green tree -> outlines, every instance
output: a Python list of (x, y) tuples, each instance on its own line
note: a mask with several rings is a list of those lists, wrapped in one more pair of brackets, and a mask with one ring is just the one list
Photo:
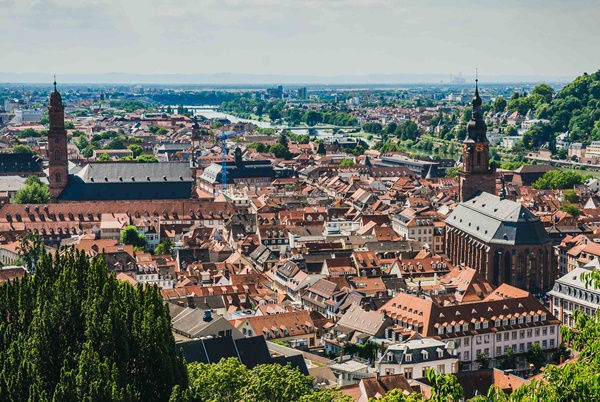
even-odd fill
[[(436, 375), (433, 369), (428, 369), (426, 374), (428, 381), (432, 384), (431, 395), (428, 401), (435, 402), (459, 402), (463, 396), (463, 389), (456, 377), (450, 374), (444, 375)], [(489, 358), (488, 363), (489, 365)]]
[(569, 202), (570, 203), (575, 204), (579, 203), (580, 199), (578, 193), (573, 190), (566, 190), (563, 194), (563, 199)]
[(155, 249), (155, 254), (159, 255), (163, 255), (167, 254), (169, 255), (173, 253), (173, 249), (174, 245), (173, 241), (169, 238), (165, 238), (159, 243)]
[(317, 388), (311, 393), (300, 397), (299, 402), (353, 402), (354, 398), (349, 395), (342, 394), (339, 389), (327, 388)]
[(505, 134), (508, 136), (514, 136), (518, 135), (518, 131), (516, 127), (513, 125), (508, 125), (505, 130)]
[(13, 199), (14, 204), (37, 204), (48, 203), (50, 196), (49, 191), (49, 187), (45, 184), (41, 183), (40, 178), (34, 175), (30, 175), (25, 182), (25, 187), (17, 191)]
[(386, 126), (385, 131), (388, 135), (394, 134), (394, 133), (398, 126), (397, 123), (393, 122), (391, 122)]
[(507, 105), (507, 101), (504, 97), (499, 97), (495, 99), (493, 103), (492, 108), (495, 113), (500, 113), (504, 111)]
[(458, 177), (459, 168), (453, 167), (448, 169), (447, 177), (452, 178)]
[(349, 167), (354, 166), (357, 164), (350, 158), (343, 158), (340, 162), (339, 166), (342, 167)]
[(136, 161), (142, 163), (156, 163), (159, 161), (158, 160), (155, 156), (148, 154), (147, 154), (144, 153), (137, 156)]
[(490, 364), (490, 359), (486, 354), (480, 353), (478, 355), (477, 353), (477, 358), (478, 364), (479, 362), (478, 369), (481, 370), (488, 369)]
[(29, 146), (18, 144), (19, 145), (15, 145), (12, 149), (13, 153), (17, 154), (21, 154), (25, 153), (30, 154), (35, 154), (35, 150), (34, 152)]
[(95, 160), (99, 161), (104, 162), (112, 161), (112, 159), (109, 155), (108, 153), (103, 153)]
[(279, 143), (275, 145), (270, 146), (269, 153), (273, 154), (277, 158), (291, 159), (291, 156), (289, 151), (287, 147)]
[(131, 225), (127, 226), (121, 231), (120, 240), (121, 243), (127, 245), (132, 245), (138, 248), (144, 248), (147, 242), (145, 235), (139, 232), (135, 226)]
[(571, 204), (565, 204), (561, 206), (560, 210), (569, 214), (576, 218), (580, 216), (582, 213), (581, 209), (575, 205)]
[(564, 361), (568, 360), (571, 356), (571, 352), (570, 351), (564, 343), (561, 343), (558, 349), (553, 353), (552, 358), (552, 362), (556, 364), (560, 364)]
[(264, 364), (257, 366), (250, 371), (247, 385), (244, 388), (245, 400), (253, 402), (290, 401), (298, 401), (303, 396), (313, 393), (311, 377), (303, 375), (297, 368), (292, 368), (289, 364), (285, 366), (274, 364)]
[(572, 189), (576, 185), (582, 184), (585, 180), (584, 176), (576, 172), (568, 171), (553, 170), (545, 173), (543, 176), (533, 183), (533, 187), (537, 189)]
[(554, 91), (549, 85), (545, 84), (539, 84), (533, 88), (532, 93), (533, 96), (538, 96), (546, 103), (550, 103), (552, 99), (554, 92)]
[(517, 368), (517, 359), (513, 349), (510, 345), (507, 349), (506, 354), (501, 358), (499, 366), (499, 369), (504, 370), (513, 369), (513, 370)]
[(60, 254), (44, 254), (36, 264), (35, 275), (3, 284), (0, 299), (0, 327), (4, 336), (0, 340), (0, 399), (4, 401), (109, 401), (168, 401), (173, 387), (187, 388), (184, 363), (176, 355), (168, 310), (157, 287), (151, 286), (133, 288), (129, 283), (118, 281), (114, 275), (109, 275), (103, 256), (97, 256), (91, 259), (83, 252), (70, 249)]
[(535, 342), (527, 352), (526, 357), (528, 363), (533, 364), (534, 372), (538, 372), (541, 367), (543, 367), (546, 362), (546, 359), (543, 351), (539, 343)]
[(218, 364), (193, 363), (188, 365), (188, 375), (190, 388), (186, 392), (187, 402), (231, 402), (242, 401), (244, 398), (244, 390), (249, 380), (249, 370), (235, 358), (222, 359)]
[(20, 258), (25, 265), (29, 273), (34, 274), (36, 265), (45, 253), (45, 246), (42, 237), (38, 234), (33, 232), (29, 232), (20, 239), (20, 245), (18, 248)]
[(133, 153), (133, 158), (137, 158), (138, 156), (144, 152), (143, 148), (140, 146), (136, 144), (133, 144), (128, 146), (128, 149), (132, 151)]
[(386, 393), (386, 395), (379, 398), (370, 398), (368, 402), (419, 402), (423, 401), (422, 397), (418, 394), (414, 392), (406, 396), (403, 389), (394, 389)]
[(320, 142), (317, 149), (317, 154), (325, 155), (326, 153), (326, 151), (325, 146), (323, 142)]

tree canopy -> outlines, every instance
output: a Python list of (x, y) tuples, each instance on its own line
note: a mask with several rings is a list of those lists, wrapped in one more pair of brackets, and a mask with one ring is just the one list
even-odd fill
[(17, 191), (13, 199), (13, 203), (18, 204), (24, 204), (35, 203), (39, 204), (48, 202), (50, 197), (49, 188), (46, 184), (42, 183), (39, 177), (35, 175), (31, 175), (26, 179), (25, 183), (25, 187)]
[(135, 226), (131, 225), (127, 226), (121, 231), (120, 240), (121, 243), (127, 245), (132, 245), (138, 248), (142, 248), (145, 247), (147, 241), (145, 235), (139, 232)]
[(569, 171), (552, 170), (547, 172), (540, 178), (533, 183), (533, 187), (537, 189), (572, 189), (574, 185), (582, 184), (585, 180), (585, 176), (575, 172)]
[(84, 252), (70, 250), (63, 254), (44, 255), (38, 264), (35, 275), (0, 285), (0, 400), (5, 401), (168, 401), (174, 385), (187, 386), (183, 361), (176, 356), (168, 309), (164, 304), (158, 288), (153, 286), (133, 288), (129, 283), (118, 281), (114, 275), (109, 275), (105, 261), (99, 255), (91, 260)]

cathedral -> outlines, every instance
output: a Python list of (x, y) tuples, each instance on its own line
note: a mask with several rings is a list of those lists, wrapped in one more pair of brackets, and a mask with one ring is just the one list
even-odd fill
[(184, 162), (143, 163), (135, 162), (107, 162), (89, 163), (84, 166), (78, 166), (68, 161), (67, 145), (67, 135), (64, 122), (65, 113), (61, 95), (58, 91), (54, 81), (54, 89), (50, 96), (49, 111), (48, 151), (49, 155), (48, 176), (51, 202), (86, 201), (141, 200), (190, 199), (194, 181), (189, 163)]
[(549, 289), (552, 285), (557, 274), (557, 266), (553, 253), (552, 242), (539, 218), (534, 215), (519, 203), (504, 199), (504, 188), (496, 196), (496, 179), (495, 168), (489, 164), (489, 142), (486, 135), (487, 127), (483, 118), (482, 102), (477, 85), (472, 103), (473, 109), (472, 119), (467, 126), (467, 136), (463, 143), (463, 164), (459, 174), (459, 198), (460, 202), (446, 220), (446, 233), (445, 252), (454, 264), (468, 266), (475, 269), (495, 285), (506, 283), (533, 292)]

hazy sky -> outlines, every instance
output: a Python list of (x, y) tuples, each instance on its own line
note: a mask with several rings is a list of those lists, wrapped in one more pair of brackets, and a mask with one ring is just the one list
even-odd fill
[(128, 73), (251, 73), (321, 75), (419, 73), (426, 74), (460, 72), (471, 75), (476, 66), (482, 75), (535, 75), (576, 76), (584, 71), (593, 72), (600, 68), (599, 35), (600, 0), (573, 1), (539, 0), (466, 1), (458, 0), (156, 0), (0, 0), (0, 72), (85, 73), (123, 72)]

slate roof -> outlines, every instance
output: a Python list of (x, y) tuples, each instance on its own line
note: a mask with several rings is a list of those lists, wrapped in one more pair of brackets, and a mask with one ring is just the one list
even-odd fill
[(42, 160), (39, 156), (26, 153), (0, 153), (0, 174), (7, 175), (5, 174), (32, 173), (41, 173), (43, 169), (42, 164)]
[[(235, 162), (226, 162), (227, 176), (227, 184), (235, 184), (235, 179), (246, 178), (261, 178), (265, 177), (274, 179), (275, 173), (270, 161), (265, 160), (263, 161), (244, 161), (242, 166), (238, 166)], [(200, 179), (212, 184), (217, 183), (221, 183), (222, 179), (221, 180), (222, 164), (213, 163), (205, 169)]]
[(186, 362), (218, 363), (222, 358), (235, 357), (248, 368), (251, 369), (260, 364), (267, 364), (278, 363), (284, 365), (290, 363), (293, 367), (297, 367), (303, 374), (308, 375), (308, 370), (304, 358), (300, 355), (296, 356), (272, 358), (263, 335), (235, 340), (231, 337), (222, 337), (207, 339), (194, 340), (177, 344), (176, 349), (177, 355), (182, 350)]
[[(390, 345), (379, 361), (380, 364), (401, 364), (406, 363), (413, 364), (434, 362), (435, 361), (456, 358), (456, 354), (451, 354), (446, 348), (446, 343), (430, 338), (423, 338), (421, 339), (413, 339), (394, 345)], [(407, 360), (407, 355), (411, 355), (409, 360)], [(441, 351), (441, 357), (437, 352)]]
[(526, 208), (520, 204), (485, 192), (479, 192), (474, 198), (459, 204), (446, 220), (446, 224), (462, 231), (486, 243), (513, 245), (523, 245), (544, 244), (551, 241), (541, 221)]
[(182, 199), (190, 197), (193, 183), (193, 177), (188, 163), (174, 162), (156, 163), (118, 162), (116, 163), (91, 163), (87, 165), (74, 175), (69, 175), (68, 184), (60, 196), (60, 200), (78, 200), (82, 201), (101, 200), (162, 199)]

